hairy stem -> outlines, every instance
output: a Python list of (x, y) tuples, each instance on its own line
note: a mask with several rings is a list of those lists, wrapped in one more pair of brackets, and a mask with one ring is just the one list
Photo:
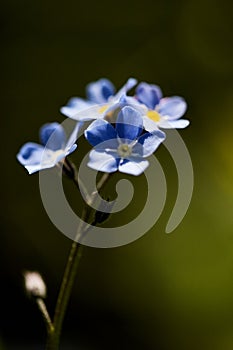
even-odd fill
[(43, 317), (46, 325), (48, 334), (50, 334), (54, 329), (51, 319), (48, 312), (47, 308), (43, 299), (38, 297), (37, 299), (36, 297), (36, 302), (38, 306), (40, 311), (41, 311)]

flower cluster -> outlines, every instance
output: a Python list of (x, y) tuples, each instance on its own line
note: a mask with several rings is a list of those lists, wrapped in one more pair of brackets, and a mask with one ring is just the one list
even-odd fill
[[(40, 170), (50, 168), (63, 162), (65, 158), (77, 148), (76, 142), (81, 125), (86, 127), (84, 134), (86, 139), (93, 147), (89, 156), (88, 166), (98, 171), (111, 173), (117, 171), (134, 175), (141, 175), (150, 163), (147, 159), (165, 139), (165, 133), (160, 129), (184, 128), (189, 125), (189, 121), (181, 118), (186, 111), (187, 105), (183, 98), (178, 96), (168, 97), (163, 97), (159, 86), (142, 82), (138, 86), (136, 79), (130, 78), (122, 88), (117, 92), (113, 84), (108, 79), (101, 79), (87, 85), (86, 92), (87, 99), (76, 97), (71, 98), (66, 105), (61, 108), (62, 114), (77, 121), (75, 128), (67, 140), (63, 126), (55, 122), (43, 125), (40, 131), (41, 144), (29, 142), (22, 146), (17, 156), (18, 161), (27, 169), (30, 174)], [(134, 96), (129, 96), (128, 92), (137, 85)]]

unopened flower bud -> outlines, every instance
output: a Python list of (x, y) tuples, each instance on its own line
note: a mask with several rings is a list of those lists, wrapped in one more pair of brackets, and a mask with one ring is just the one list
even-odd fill
[(34, 296), (34, 297), (45, 298), (46, 296), (46, 286), (41, 276), (38, 272), (31, 271), (27, 271), (24, 273), (25, 283), (25, 287), (28, 294)]

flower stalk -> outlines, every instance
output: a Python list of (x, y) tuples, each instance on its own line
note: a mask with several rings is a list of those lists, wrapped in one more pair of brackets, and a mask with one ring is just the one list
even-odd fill
[[(72, 244), (69, 256), (67, 262), (56, 305), (53, 323), (53, 327), (48, 329), (48, 337), (47, 341), (46, 350), (56, 350), (59, 348), (61, 332), (64, 319), (66, 311), (73, 287), (75, 280), (80, 260), (82, 256), (83, 250), (83, 245), (76, 240), (80, 241), (87, 230), (89, 226), (88, 221), (90, 217), (91, 212), (90, 207), (95, 202), (96, 196), (100, 190), (102, 190), (105, 185), (110, 177), (110, 174), (104, 173), (98, 183), (96, 187), (97, 191), (95, 191), (89, 196), (89, 200), (85, 207), (83, 211), (82, 219), (78, 228), (75, 240)], [(86, 226), (84, 222), (87, 222)]]
[(54, 329), (52, 321), (48, 312), (47, 308), (43, 299), (41, 298), (37, 298), (36, 300), (37, 306), (38, 304), (39, 309), (41, 312), (45, 322), (47, 328), (47, 332), (48, 334), (52, 333)]

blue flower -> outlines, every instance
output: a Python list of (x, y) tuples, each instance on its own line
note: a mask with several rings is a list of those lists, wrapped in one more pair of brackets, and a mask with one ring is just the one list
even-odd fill
[(90, 152), (88, 166), (96, 170), (110, 173), (118, 170), (121, 172), (134, 175), (141, 175), (150, 163), (145, 159), (154, 152), (165, 138), (165, 134), (161, 130), (156, 130), (151, 133), (146, 133), (142, 134), (143, 128), (143, 120), (141, 114), (136, 110), (130, 106), (125, 106), (118, 115), (116, 122), (115, 128), (108, 122), (102, 119), (94, 121), (85, 131), (85, 136), (88, 141), (95, 148)]
[(184, 128), (189, 125), (189, 121), (184, 119), (180, 119), (186, 111), (187, 107), (185, 100), (181, 97), (177, 96), (162, 98), (162, 92), (159, 86), (142, 82), (137, 86), (135, 98), (141, 103), (147, 106), (148, 110), (144, 117), (144, 126), (147, 131), (152, 131), (159, 127), (162, 128), (172, 129), (173, 128)]
[(66, 139), (66, 135), (63, 127), (59, 123), (54, 122), (43, 125), (40, 130), (40, 138), (42, 145), (36, 143), (30, 142), (27, 143), (22, 146), (17, 156), (18, 161), (28, 170), (29, 174), (31, 174), (41, 170), (53, 167), (64, 159), (68, 155), (74, 151), (77, 147), (76, 142), (78, 131), (81, 125), (76, 125), (68, 140)]
[(80, 121), (86, 121), (98, 119), (102, 119), (117, 109), (117, 108), (122, 107), (126, 104), (126, 98), (128, 104), (138, 105), (138, 108), (142, 109), (142, 105), (138, 103), (135, 99), (126, 95), (129, 90), (134, 87), (137, 83), (136, 79), (130, 77), (120, 90), (114, 95), (115, 89), (113, 85), (109, 80), (105, 79), (101, 79), (95, 82), (93, 82), (87, 85), (87, 94), (88, 100), (83, 99), (79, 98), (73, 98), (69, 100), (67, 105), (61, 108), (61, 112), (68, 117)]

